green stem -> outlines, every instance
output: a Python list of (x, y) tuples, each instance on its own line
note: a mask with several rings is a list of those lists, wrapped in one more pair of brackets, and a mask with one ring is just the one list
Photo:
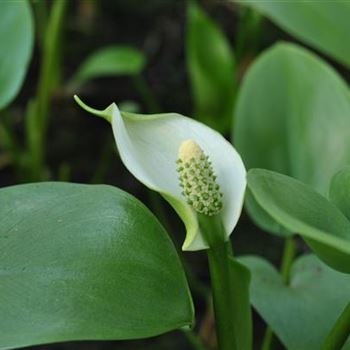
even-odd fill
[(320, 350), (339, 350), (343, 348), (343, 346), (348, 338), (350, 333), (350, 302), (349, 302), (330, 331), (327, 336)]
[(283, 282), (287, 285), (289, 282), (290, 274), (290, 270), (294, 260), (296, 252), (296, 243), (293, 237), (292, 236), (288, 237), (287, 237), (285, 242), (281, 265), (280, 271), (282, 276)]
[(212, 289), (214, 310), (219, 350), (237, 350), (236, 337), (234, 325), (234, 320), (232, 310), (233, 309), (231, 296), (233, 292), (231, 288), (229, 269), (230, 265), (228, 256), (232, 255), (232, 249), (230, 241), (226, 242), (224, 229), (220, 216), (214, 216), (210, 217), (198, 214), (201, 229), (210, 248), (207, 251)]
[(238, 349), (235, 342), (236, 336), (233, 332), (233, 320), (230, 312), (231, 308), (227, 306), (230, 304), (230, 294), (231, 290), (229, 282), (228, 259), (228, 244), (222, 243), (211, 247), (207, 252), (208, 256), (210, 274), (212, 287), (214, 310), (219, 348), (221, 350), (229, 350)]
[(46, 28), (47, 24), (48, 13), (47, 2), (46, 0), (33, 0), (32, 2), (33, 6), (36, 28), (37, 39), (40, 49), (42, 50), (44, 46)]
[[(293, 237), (291, 236), (286, 238), (282, 258), (280, 271), (284, 284), (288, 285), (289, 281), (290, 270), (296, 253), (296, 243)], [(264, 337), (262, 343), (261, 350), (272, 350), (274, 346), (274, 340), (275, 338), (272, 330), (269, 325), (266, 329)]]
[(49, 21), (46, 28), (43, 50), (43, 54), (36, 96), (35, 100), (30, 103), (28, 107), (27, 125), (28, 147), (30, 158), (30, 164), (31, 180), (37, 180), (41, 178), (44, 165), (44, 152), (48, 122), (49, 109), (51, 96), (59, 75), (59, 61), (61, 46), (61, 39), (63, 24), (68, 2), (67, 0), (56, 0), (52, 6)]
[(57, 59), (61, 48), (61, 37), (64, 18), (67, 6), (67, 0), (56, 0), (52, 8), (49, 22), (47, 28), (45, 39), (43, 55), (43, 60), (41, 68), (37, 91), (37, 111), (39, 112), (38, 117), (39, 126), (45, 130), (47, 126), (47, 118), (49, 107), (49, 102), (57, 73), (58, 65)]

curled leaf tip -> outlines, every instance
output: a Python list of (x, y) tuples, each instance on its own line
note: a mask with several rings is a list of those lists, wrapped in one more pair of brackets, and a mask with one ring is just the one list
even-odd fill
[(222, 200), (223, 195), (217, 182), (215, 173), (211, 163), (199, 145), (194, 140), (187, 140), (182, 142), (179, 148), (179, 157), (177, 161), (178, 166), (177, 171), (179, 174), (180, 185), (183, 189), (182, 195), (186, 198), (188, 204), (194, 208), (196, 212), (210, 216), (218, 214), (223, 207)]
[(78, 95), (75, 94), (73, 97), (74, 97), (74, 99), (79, 106), (88, 112), (99, 117), (101, 117), (105, 119), (109, 122), (111, 122), (111, 115), (110, 110), (111, 108), (115, 108), (116, 106), (114, 103), (112, 104), (104, 110), (99, 110), (92, 108), (87, 105), (80, 99)]

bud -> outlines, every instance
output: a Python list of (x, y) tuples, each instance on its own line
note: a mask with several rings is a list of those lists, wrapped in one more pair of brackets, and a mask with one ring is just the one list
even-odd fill
[(210, 216), (218, 214), (222, 208), (222, 198), (223, 194), (220, 191), (220, 187), (217, 183), (213, 168), (208, 156), (206, 156), (200, 146), (194, 140), (186, 140), (179, 146), (179, 158), (177, 161), (178, 166), (177, 171), (179, 174), (180, 185), (183, 189), (182, 193), (186, 199), (188, 204), (192, 206), (197, 212)]

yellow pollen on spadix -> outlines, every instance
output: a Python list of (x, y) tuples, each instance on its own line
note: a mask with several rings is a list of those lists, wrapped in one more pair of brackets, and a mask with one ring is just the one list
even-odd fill
[(182, 193), (186, 199), (188, 204), (192, 206), (197, 212), (210, 216), (218, 214), (222, 208), (222, 198), (223, 194), (220, 191), (220, 187), (216, 181), (216, 176), (208, 156), (203, 151), (201, 147), (193, 140), (184, 140), (179, 147), (179, 157), (177, 161), (180, 185), (183, 189)]
[(194, 141), (190, 139), (182, 142), (179, 148), (178, 156), (183, 162), (187, 162), (188, 161), (192, 158), (196, 159), (200, 159), (200, 157), (204, 155), (203, 151), (199, 145)]

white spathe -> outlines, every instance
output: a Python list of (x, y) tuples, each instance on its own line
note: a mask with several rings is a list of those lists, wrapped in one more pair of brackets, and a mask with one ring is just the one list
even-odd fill
[(165, 114), (145, 115), (120, 112), (116, 104), (112, 104), (106, 109), (102, 111), (93, 109), (84, 104), (76, 95), (76, 100), (80, 106), (89, 112), (104, 118), (111, 122), (115, 139), (120, 156), (124, 164), (133, 175), (147, 187), (158, 192), (171, 204), (182, 219), (186, 228), (186, 238), (183, 244), (182, 250), (199, 250), (208, 248), (201, 234), (196, 213), (186, 202), (179, 184), (176, 161), (178, 157), (179, 148), (183, 141), (191, 139), (198, 143), (211, 162), (223, 195), (223, 208), (220, 213), (227, 237), (229, 237), (237, 223), (242, 209), (246, 184), (246, 171), (240, 156), (234, 148), (222, 135), (203, 124), (181, 115), (172, 113)]

